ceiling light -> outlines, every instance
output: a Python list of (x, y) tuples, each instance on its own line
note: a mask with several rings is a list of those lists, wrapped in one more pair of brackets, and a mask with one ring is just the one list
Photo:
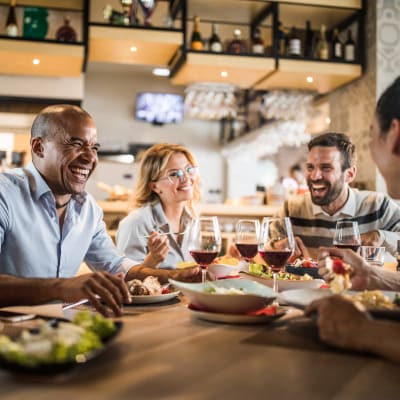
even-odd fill
[(34, 65), (39, 65), (40, 63), (40, 59), (36, 58), (34, 58), (32, 62)]
[(158, 76), (168, 77), (170, 74), (170, 72), (168, 68), (154, 68), (152, 71), (153, 75)]
[(225, 78), (228, 77), (228, 72), (226, 71), (222, 71), (221, 73), (221, 77)]
[(136, 46), (131, 46), (130, 49), (131, 52), (137, 52), (137, 50), (138, 50)]
[(307, 82), (309, 83), (313, 83), (314, 80), (312, 76), (308, 76), (306, 79)]

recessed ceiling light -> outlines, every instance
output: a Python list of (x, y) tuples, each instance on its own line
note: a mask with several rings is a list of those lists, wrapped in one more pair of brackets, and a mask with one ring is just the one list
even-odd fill
[(40, 63), (40, 59), (36, 58), (35, 57), (32, 61), (33, 64), (35, 65), (39, 65)]
[(308, 76), (306, 79), (307, 82), (309, 83), (313, 83), (314, 79), (312, 76)]
[(137, 50), (138, 50), (136, 46), (131, 46), (130, 49), (131, 52), (137, 52)]
[(221, 77), (225, 78), (228, 77), (228, 72), (226, 71), (222, 71), (221, 73)]
[(170, 72), (168, 68), (154, 68), (152, 71), (153, 75), (158, 76), (168, 77), (170, 74)]

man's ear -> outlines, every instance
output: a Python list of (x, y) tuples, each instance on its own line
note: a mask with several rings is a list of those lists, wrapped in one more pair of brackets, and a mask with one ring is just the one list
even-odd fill
[(44, 157), (44, 150), (43, 141), (41, 137), (33, 137), (35, 138), (31, 138), (30, 142), (32, 153), (36, 155), (37, 157), (42, 158)]
[(355, 179), (356, 175), (356, 167), (355, 165), (349, 168), (345, 171), (345, 182), (348, 183), (352, 182)]
[(400, 156), (400, 120), (394, 118), (391, 123), (390, 129), (388, 133), (387, 139), (388, 139), (390, 153), (395, 155)]

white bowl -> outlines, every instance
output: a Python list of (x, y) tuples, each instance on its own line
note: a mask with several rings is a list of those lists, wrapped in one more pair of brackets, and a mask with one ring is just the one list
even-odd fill
[[(278, 279), (278, 292), (289, 290), (298, 289), (317, 289), (324, 285), (325, 281), (321, 279), (302, 280), (298, 279), (294, 280), (282, 280)], [(240, 274), (241, 277), (254, 281), (271, 288), (273, 287), (273, 279), (269, 278), (265, 278), (241, 271)]]
[(230, 265), (224, 264), (212, 264), (208, 266), (208, 270), (215, 275), (216, 278), (219, 279), (231, 276), (237, 276), (238, 274), (238, 268), (239, 267)]
[(204, 286), (202, 283), (188, 283), (177, 281), (170, 279), (169, 280), (175, 287), (182, 291), (184, 295), (190, 299), (191, 304), (200, 309), (210, 311), (232, 314), (240, 314), (258, 310), (269, 304), (276, 298), (276, 294), (272, 289), (258, 283), (245, 279), (227, 279), (219, 281), (206, 282), (205, 287), (214, 287), (242, 289), (245, 294), (220, 294), (208, 293), (204, 291)]

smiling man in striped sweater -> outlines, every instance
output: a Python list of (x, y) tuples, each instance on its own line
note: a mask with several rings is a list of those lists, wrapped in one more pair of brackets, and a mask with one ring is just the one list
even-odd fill
[(360, 232), (363, 245), (385, 246), (387, 252), (392, 254), (396, 252), (397, 241), (400, 237), (400, 209), (394, 201), (384, 194), (370, 191), (359, 191), (349, 187), (349, 183), (354, 180), (356, 173), (356, 153), (355, 146), (345, 134), (339, 133), (326, 133), (312, 139), (308, 145), (309, 154), (306, 163), (306, 178), (309, 192), (303, 195), (294, 197), (285, 202), (279, 215), (290, 216), (295, 236), (299, 245), (298, 253), (306, 257), (315, 257), (319, 246), (331, 246), (336, 224), (339, 219), (344, 219), (358, 222)]

